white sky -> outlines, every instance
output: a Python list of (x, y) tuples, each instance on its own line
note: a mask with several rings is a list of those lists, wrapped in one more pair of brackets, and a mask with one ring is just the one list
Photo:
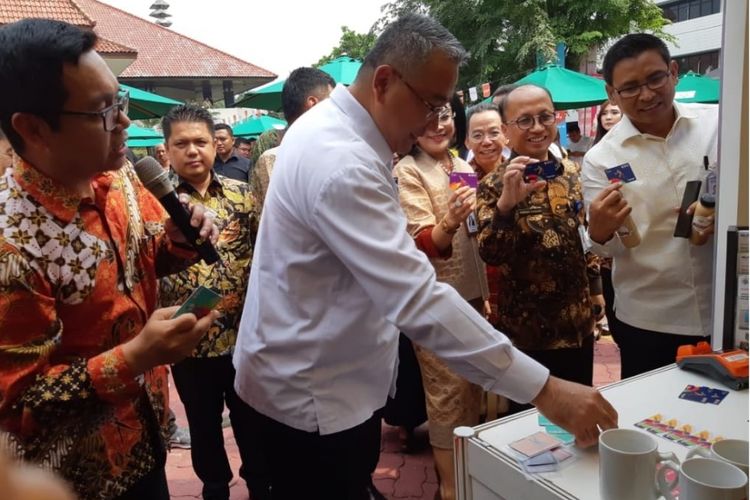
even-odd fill
[[(381, 16), (381, 8), (388, 0), (167, 0), (170, 6), (167, 12), (171, 14), (172, 30), (190, 37), (275, 73), (283, 78), (296, 67), (312, 65), (338, 45), (341, 34), (340, 26), (346, 26), (359, 33), (367, 32)], [(153, 21), (149, 14), (154, 0), (99, 0), (143, 18)]]

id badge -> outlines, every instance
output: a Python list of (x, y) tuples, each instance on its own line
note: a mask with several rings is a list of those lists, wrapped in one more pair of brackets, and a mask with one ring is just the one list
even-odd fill
[(593, 249), (593, 245), (592, 241), (583, 225), (578, 226), (578, 231), (581, 242), (582, 248), (584, 255)]

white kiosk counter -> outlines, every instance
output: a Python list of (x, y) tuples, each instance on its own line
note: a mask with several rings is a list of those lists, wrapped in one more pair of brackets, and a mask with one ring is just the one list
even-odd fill
[[(544, 429), (538, 425), (538, 411), (530, 410), (472, 428), (464, 427), (457, 428), (455, 442), (457, 499), (462, 500), (533, 500), (564, 499), (599, 500), (599, 468), (597, 447), (575, 450), (578, 456), (575, 461), (555, 472), (527, 475), (519, 465), (508, 447), (509, 443)], [(600, 388), (602, 393), (619, 413), (619, 427), (636, 429), (634, 424), (659, 413), (667, 419), (675, 419), (681, 424), (691, 424), (695, 432), (707, 430), (714, 436), (748, 440), (748, 390), (736, 391), (728, 389), (715, 380), (697, 373), (680, 370), (675, 364)], [(688, 384), (730, 390), (724, 400), (717, 405), (685, 400), (678, 398)], [(681, 462), (690, 448), (656, 435), (659, 451), (675, 453)]]

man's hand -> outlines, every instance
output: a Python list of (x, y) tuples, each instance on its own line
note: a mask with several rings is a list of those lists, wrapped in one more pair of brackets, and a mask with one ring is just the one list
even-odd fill
[(618, 419), (617, 412), (603, 396), (595, 389), (551, 376), (537, 396), (532, 402), (549, 420), (575, 435), (577, 446), (588, 447), (597, 443), (600, 431), (617, 427)]
[[(184, 193), (180, 193), (179, 198), (180, 202), (186, 207), (191, 214), (190, 222), (193, 227), (200, 228), (199, 234), (202, 239), (210, 238), (211, 243), (214, 244), (218, 241), (219, 231), (214, 222), (216, 214), (201, 204), (195, 204), (193, 205), (189, 203), (190, 197)], [(171, 219), (167, 219), (164, 226), (165, 232), (171, 241), (178, 243), (187, 243), (187, 240), (177, 226), (173, 223)]]
[(589, 211), (589, 234), (592, 240), (598, 243), (603, 244), (613, 237), (615, 232), (623, 225), (626, 218), (631, 213), (632, 209), (622, 195), (620, 191), (622, 187), (622, 183), (617, 182), (603, 189), (592, 202)]
[(524, 171), (526, 164), (536, 161), (527, 156), (516, 156), (509, 164), (506, 168), (503, 178), (503, 190), (496, 206), (501, 215), (505, 216), (509, 214), (517, 204), (526, 199), (530, 193), (540, 190), (546, 186), (546, 181), (533, 181), (527, 183), (524, 179)]
[(136, 374), (140, 374), (155, 366), (177, 362), (190, 355), (194, 348), (208, 329), (212, 322), (219, 317), (219, 312), (213, 311), (199, 320), (191, 313), (183, 314), (173, 319), (171, 318), (180, 307), (175, 306), (167, 308), (158, 309), (153, 313), (144, 327), (138, 335), (121, 346), (127, 363)]

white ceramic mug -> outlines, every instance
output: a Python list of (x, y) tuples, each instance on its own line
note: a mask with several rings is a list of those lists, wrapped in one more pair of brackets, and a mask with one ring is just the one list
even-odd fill
[(748, 472), (749, 447), (747, 440), (735, 439), (724, 439), (716, 442), (712, 444), (710, 450), (700, 447), (695, 447), (688, 452), (687, 458), (691, 458), (697, 456), (702, 456), (705, 458), (715, 458), (729, 463), (741, 469), (747, 476)]
[[(747, 489), (748, 479), (745, 473), (730, 463), (715, 459), (698, 457), (685, 460), (680, 467), (679, 481), (679, 500), (746, 500), (748, 496)], [(667, 500), (676, 500), (671, 494), (667, 491), (664, 495)]]
[[(679, 471), (679, 462), (674, 453), (659, 453), (655, 438), (643, 432), (630, 429), (608, 429), (599, 435), (599, 485), (600, 495), (603, 500), (654, 500), (668, 493), (669, 486), (664, 477), (667, 470)], [(661, 462), (663, 466), (657, 473), (656, 466)]]

